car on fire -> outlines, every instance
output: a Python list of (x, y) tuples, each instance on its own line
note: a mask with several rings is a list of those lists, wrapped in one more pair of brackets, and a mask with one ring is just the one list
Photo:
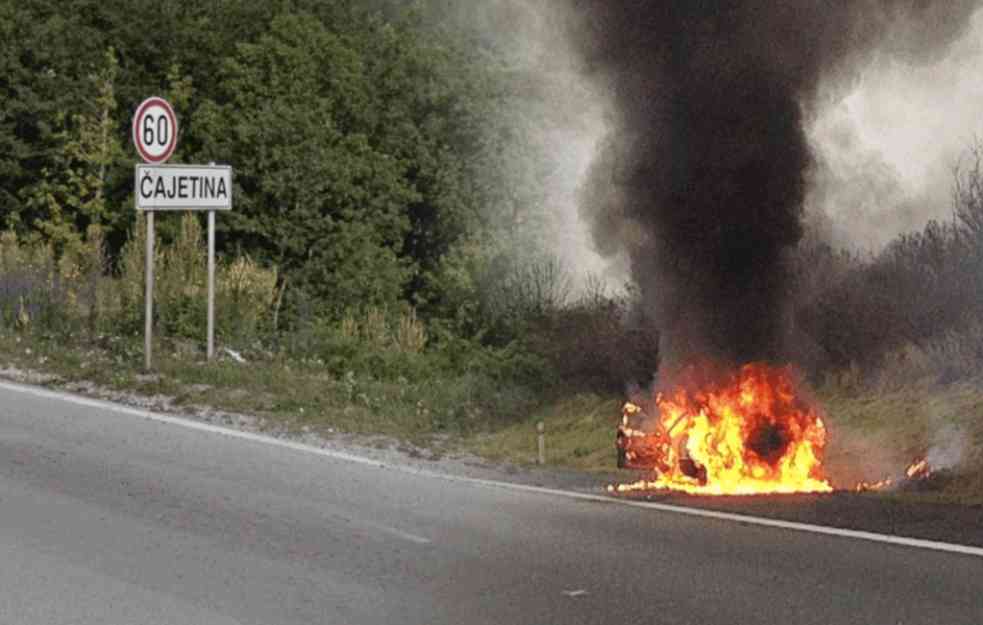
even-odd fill
[(629, 401), (622, 408), (622, 417), (616, 432), (617, 468), (622, 469), (654, 470), (658, 473), (669, 473), (672, 469), (670, 462), (674, 455), (678, 460), (678, 468), (685, 475), (697, 481), (701, 486), (707, 483), (707, 469), (689, 456), (685, 436), (673, 441), (666, 429), (660, 424), (653, 433), (633, 427), (633, 423), (659, 422), (659, 419), (649, 419), (640, 406)]

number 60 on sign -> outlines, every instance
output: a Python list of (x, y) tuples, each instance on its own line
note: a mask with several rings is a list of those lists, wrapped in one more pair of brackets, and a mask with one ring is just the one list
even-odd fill
[(177, 142), (178, 130), (177, 119), (173, 109), (167, 101), (159, 97), (150, 97), (140, 104), (133, 119), (133, 141), (142, 159), (148, 164), (160, 164), (166, 162), (174, 152)]

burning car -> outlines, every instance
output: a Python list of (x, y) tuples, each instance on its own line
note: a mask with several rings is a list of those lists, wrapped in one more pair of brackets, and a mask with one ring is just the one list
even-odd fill
[(616, 436), (617, 464), (618, 468), (654, 469), (659, 472), (668, 472), (672, 468), (666, 461), (674, 456), (679, 458), (679, 467), (683, 474), (695, 480), (701, 485), (705, 485), (707, 480), (706, 467), (689, 457), (683, 436), (674, 441), (677, 448), (674, 455), (669, 448), (675, 444), (661, 425), (656, 427), (656, 431), (650, 433), (632, 427), (632, 423), (647, 418), (639, 405), (627, 401), (622, 408), (622, 419), (617, 429)]
[(619, 492), (634, 490), (673, 490), (710, 495), (807, 492), (830, 492), (832, 488), (823, 473), (822, 456), (826, 441), (825, 424), (815, 408), (798, 393), (791, 370), (762, 363), (752, 363), (730, 372), (702, 371), (669, 392), (656, 394), (648, 415), (638, 403), (625, 403), (616, 435), (618, 466), (622, 468), (652, 470), (652, 478), (610, 488)]

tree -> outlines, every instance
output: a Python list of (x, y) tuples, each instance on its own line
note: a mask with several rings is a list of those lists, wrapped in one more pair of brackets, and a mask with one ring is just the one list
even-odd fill
[(37, 179), (38, 172), (46, 171), (54, 177), (60, 169), (59, 161), (64, 157), (66, 124), (80, 103), (93, 103), (90, 75), (101, 66), (105, 49), (103, 33), (85, 24), (81, 18), (85, 13), (79, 3), (61, 3), (36, 0), (24, 3), (0, 2), (0, 212), (6, 219), (7, 225), (23, 230), (31, 229), (38, 219), (45, 219), (48, 203), (38, 199), (48, 191), (43, 188), (48, 182)]
[(285, 15), (274, 19), (269, 32), (254, 43), (239, 44), (235, 55), (225, 62), (217, 96), (201, 105), (193, 121), (201, 139), (203, 156), (216, 160), (235, 159), (237, 209), (223, 222), (225, 233), (264, 255), (297, 277), (291, 283), (336, 308), (365, 304), (390, 305), (399, 300), (411, 266), (401, 255), (403, 240), (409, 226), (405, 207), (418, 197), (405, 180), (406, 164), (373, 146), (367, 135), (380, 108), (373, 100), (362, 60), (344, 39), (328, 31), (320, 22), (303, 15)]
[[(131, 225), (133, 154), (129, 139), (129, 118), (139, 102), (150, 95), (164, 95), (175, 105), (181, 120), (179, 146), (173, 162), (223, 162), (235, 167), (235, 210), (219, 221), (219, 250), (239, 249), (280, 268), (294, 291), (304, 291), (325, 311), (357, 305), (412, 303), (431, 315), (452, 316), (474, 296), (473, 286), (480, 285), (512, 256), (538, 248), (538, 224), (543, 223), (544, 148), (536, 139), (550, 112), (531, 75), (521, 73), (493, 42), (439, 16), (439, 3), (381, 0), (355, 4), (346, 0), (220, 0), (190, 5), (179, 0), (0, 0), (0, 219), (20, 230), (38, 232), (62, 245), (75, 241), (89, 224), (104, 224), (111, 252), (119, 254)], [(163, 238), (176, 234), (167, 219), (159, 223)]]
[(115, 86), (119, 68), (114, 49), (110, 47), (105, 51), (103, 67), (88, 77), (91, 96), (77, 106), (82, 112), (72, 114), (60, 113), (57, 117), (58, 131), (51, 136), (60, 143), (60, 150), (51, 155), (50, 165), (42, 169), (40, 179), (24, 193), (24, 205), (34, 217), (34, 227), (60, 250), (81, 244), (81, 234), (90, 226), (122, 226), (126, 220), (118, 206), (111, 209), (105, 198), (111, 174), (116, 173), (123, 160), (123, 152), (117, 133)]

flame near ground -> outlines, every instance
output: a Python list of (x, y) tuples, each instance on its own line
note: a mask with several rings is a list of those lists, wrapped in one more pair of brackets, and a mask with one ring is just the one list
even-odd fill
[[(826, 427), (817, 410), (799, 395), (791, 370), (760, 363), (744, 365), (735, 373), (714, 376), (681, 384), (668, 394), (658, 394), (647, 410), (634, 404), (626, 404), (625, 420), (618, 436), (630, 467), (653, 469), (653, 479), (609, 487), (609, 490), (623, 493), (635, 490), (671, 490), (704, 495), (740, 495), (772, 493), (828, 492), (833, 490), (823, 471), (822, 457), (827, 435)], [(645, 430), (634, 430), (629, 422), (632, 417), (644, 423)]]

